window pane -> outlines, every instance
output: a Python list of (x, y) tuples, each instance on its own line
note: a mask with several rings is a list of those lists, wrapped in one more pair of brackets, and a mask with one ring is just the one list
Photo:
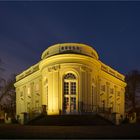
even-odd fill
[(71, 73), (69, 73), (65, 75), (64, 78), (65, 79), (76, 79), (75, 75)]
[(68, 97), (64, 97), (64, 108), (66, 111), (69, 107), (69, 98)]
[(76, 82), (72, 82), (70, 83), (71, 87), (71, 94), (76, 94)]
[(68, 82), (64, 82), (64, 94), (69, 94), (69, 83)]
[(76, 110), (76, 97), (71, 97), (71, 108), (72, 110)]

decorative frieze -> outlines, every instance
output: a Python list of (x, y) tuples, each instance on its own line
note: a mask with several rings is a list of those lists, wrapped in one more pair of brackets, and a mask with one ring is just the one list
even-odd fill
[(56, 71), (56, 70), (60, 69), (60, 65), (56, 65), (48, 67), (48, 72)]
[(84, 66), (82, 66), (79, 68), (83, 71), (87, 71), (92, 72), (92, 69), (88, 67)]
[(123, 81), (124, 81), (124, 76), (120, 74), (116, 71), (108, 66), (106, 66), (106, 65), (102, 63), (101, 66), (101, 70), (105, 71), (106, 72), (119, 79)]

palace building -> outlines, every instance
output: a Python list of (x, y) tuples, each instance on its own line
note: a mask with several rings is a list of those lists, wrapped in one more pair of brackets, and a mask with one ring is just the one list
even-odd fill
[(41, 60), (36, 64), (24, 71), (20, 74), (16, 76), (16, 81), (15, 85), (16, 89), (16, 114), (21, 123), (24, 123), (25, 115), (32, 116), (31, 114), (40, 114), (45, 111), (47, 115), (58, 115), (65, 114), (67, 115), (72, 114), (99, 113), (103, 111), (107, 111), (111, 113), (120, 114), (118, 115), (124, 116), (124, 105), (125, 101), (124, 97), (125, 89), (126, 84), (124, 80), (124, 76), (112, 68), (100, 61), (97, 52), (93, 48), (89, 46), (84, 44), (74, 43), (65, 43), (61, 44), (57, 44), (49, 47), (42, 53)]

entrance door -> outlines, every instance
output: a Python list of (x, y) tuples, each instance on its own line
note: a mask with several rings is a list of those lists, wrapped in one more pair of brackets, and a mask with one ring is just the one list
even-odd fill
[(65, 113), (68, 114), (72, 114), (76, 112), (77, 108), (77, 85), (76, 87), (77, 83), (76, 78), (73, 74), (69, 74), (69, 76), (66, 75), (64, 78), (64, 104), (63, 108)]

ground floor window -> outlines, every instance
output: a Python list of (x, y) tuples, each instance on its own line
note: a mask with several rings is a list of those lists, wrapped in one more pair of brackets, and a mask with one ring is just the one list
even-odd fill
[(64, 97), (63, 95), (64, 99), (63, 97), (63, 109), (65, 113), (71, 113), (76, 112), (77, 108), (77, 98), (78, 100), (77, 95), (77, 80), (75, 75), (71, 73), (68, 73), (68, 74), (64, 76), (63, 93)]
[(68, 113), (76, 112), (76, 97), (64, 97), (64, 110), (67, 114)]

